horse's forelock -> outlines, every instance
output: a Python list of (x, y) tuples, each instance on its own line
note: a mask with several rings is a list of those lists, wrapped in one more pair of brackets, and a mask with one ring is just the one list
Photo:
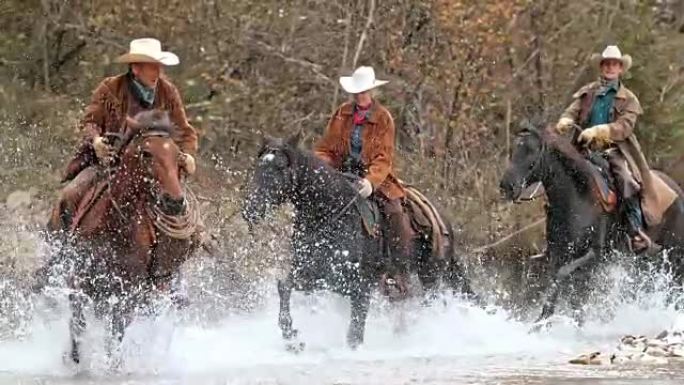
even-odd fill
[(174, 125), (171, 120), (167, 111), (155, 110), (145, 111), (139, 113), (133, 118), (134, 122), (133, 126), (139, 133), (158, 132), (162, 132), (171, 135), (173, 132)]

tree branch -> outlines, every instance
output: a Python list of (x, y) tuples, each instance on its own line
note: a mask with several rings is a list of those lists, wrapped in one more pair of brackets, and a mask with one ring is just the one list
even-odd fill
[(354, 56), (353, 61), (352, 67), (356, 67), (359, 58), (365, 41), (367, 38), (368, 32), (373, 22), (373, 18), (375, 7), (375, 0), (369, 0), (369, 8), (366, 23), (358, 41), (356, 51)]
[(546, 219), (544, 218), (540, 218), (534, 222), (525, 226), (522, 228), (494, 242), (477, 248), (472, 250), (471, 252), (477, 254), (482, 253), (490, 249), (500, 245), (510, 240), (516, 236), (533, 228), (541, 225), (545, 223)]
[(321, 80), (328, 83), (333, 84), (333, 80), (321, 72), (321, 65), (314, 63), (310, 61), (287, 56), (281, 53), (279, 49), (272, 46), (264, 42), (251, 37), (247, 37), (248, 40), (266, 52), (281, 59), (286, 62), (296, 64), (300, 66), (304, 67), (310, 70)]
[[(347, 63), (347, 59), (349, 51), (349, 47), (351, 31), (352, 21), (352, 7), (347, 7), (347, 16), (345, 20), (346, 25), (345, 32), (344, 46), (342, 55), (342, 59), (339, 72), (341, 72), (346, 69)], [(339, 82), (335, 82), (335, 87), (333, 95), (333, 100), (331, 106), (331, 115), (337, 107), (338, 96), (340, 87)]]

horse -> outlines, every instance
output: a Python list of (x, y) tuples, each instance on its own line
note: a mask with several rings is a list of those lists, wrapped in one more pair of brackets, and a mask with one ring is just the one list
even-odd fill
[(190, 191), (184, 188), (181, 179), (184, 166), (179, 148), (172, 139), (173, 131), (167, 113), (155, 110), (142, 112), (128, 122), (127, 132), (117, 137), (117, 162), (106, 168), (100, 166), (98, 180), (83, 200), (69, 228), (64, 227), (59, 205), (55, 205), (48, 224), (48, 240), (61, 243), (51, 263), (62, 262), (68, 266), (66, 274), (71, 312), (70, 326), (71, 346), (70, 357), (77, 365), (81, 360), (81, 339), (86, 326), (84, 307), (90, 299), (99, 319), (107, 316), (111, 334), (107, 340), (110, 358), (123, 339), (125, 329), (130, 322), (136, 307), (144, 304), (153, 290), (168, 291), (172, 277), (197, 248), (198, 213), (196, 200)]
[[(500, 189), (507, 200), (517, 202), (524, 190), (537, 183), (543, 184), (548, 203), (546, 209), (547, 259), (551, 281), (545, 293), (542, 311), (536, 322), (542, 321), (553, 315), (560, 292), (570, 286), (570, 302), (578, 321), (582, 321), (583, 297), (588, 294), (591, 272), (610, 256), (611, 251), (622, 251), (624, 256), (631, 252), (626, 225), (611, 203), (610, 194), (606, 192), (607, 183), (602, 173), (594, 164), (600, 165), (607, 172), (608, 163), (597, 153), (593, 154), (593, 163), (574, 146), (571, 140), (554, 132), (552, 127), (540, 130), (534, 127), (528, 127), (517, 134), (510, 164), (500, 182)], [(671, 187), (679, 192), (679, 198), (668, 208), (661, 225), (648, 231), (654, 242), (669, 250), (670, 259), (675, 271), (676, 280), (680, 280), (684, 273), (681, 257), (684, 247), (684, 198), (678, 185), (664, 174), (654, 171)]]
[[(354, 203), (361, 198), (345, 174), (334, 169), (311, 153), (298, 148), (299, 135), (285, 139), (265, 138), (257, 156), (253, 175), (243, 204), (242, 215), (251, 229), (268, 215), (274, 208), (291, 201), (294, 207), (294, 221), (291, 241), (293, 256), (287, 276), (277, 282), (280, 303), (279, 326), (288, 349), (301, 349), (305, 345), (298, 341), (298, 330), (294, 328), (290, 310), (290, 297), (293, 290), (309, 292), (318, 289), (327, 289), (351, 299), (351, 318), (347, 334), (347, 345), (354, 349), (363, 343), (365, 326), (372, 288), (391, 267), (384, 257), (382, 236), (372, 236), (364, 226), (362, 216)], [(416, 257), (409, 269), (417, 275), (426, 292), (434, 292), (440, 282), (445, 281), (455, 290), (471, 293), (463, 271), (454, 254), (454, 237), (451, 231), (446, 260), (437, 260), (431, 256), (432, 244), (425, 239), (417, 239), (414, 248)]]

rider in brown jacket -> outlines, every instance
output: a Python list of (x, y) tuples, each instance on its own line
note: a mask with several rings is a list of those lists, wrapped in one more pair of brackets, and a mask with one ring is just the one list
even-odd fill
[(124, 134), (127, 129), (127, 120), (144, 110), (158, 109), (167, 111), (176, 128), (174, 138), (183, 153), (185, 168), (191, 174), (196, 166), (193, 155), (197, 152), (198, 138), (195, 129), (188, 123), (180, 94), (174, 85), (163, 74), (162, 65), (177, 65), (180, 61), (174, 53), (161, 51), (161, 43), (157, 39), (145, 38), (131, 41), (129, 52), (116, 59), (117, 62), (129, 64), (129, 71), (123, 74), (105, 79), (95, 89), (80, 125), (84, 138), (75, 156), (68, 165), (62, 181), (69, 182), (61, 191), (58, 207), (60, 214), (62, 229), (68, 229), (71, 225), (71, 220), (84, 194), (101, 173), (102, 167), (108, 164), (115, 151), (107, 139), (108, 134)]
[(388, 82), (376, 79), (374, 70), (370, 67), (360, 67), (350, 76), (340, 77), (340, 83), (343, 89), (353, 96), (353, 100), (342, 104), (335, 112), (329, 121), (325, 135), (315, 144), (315, 154), (338, 170), (353, 173), (361, 177), (356, 186), (362, 198), (373, 197), (379, 206), (389, 227), (387, 237), (390, 241), (392, 261), (390, 265), (396, 270), (389, 273), (397, 282), (400, 290), (406, 291), (406, 274), (411, 253), (413, 233), (408, 216), (404, 212), (402, 202), (405, 195), (404, 190), (393, 173), (392, 168), (394, 155), (395, 127), (392, 117), (388, 110), (372, 97), (371, 90)]
[[(578, 144), (606, 152), (621, 200), (622, 211), (632, 237), (632, 245), (636, 252), (651, 248), (652, 242), (644, 230), (646, 225), (652, 226), (658, 224), (661, 207), (668, 207), (673, 199), (674, 193), (664, 194), (663, 189), (670, 190), (665, 186), (659, 188), (660, 194), (653, 193), (658, 189), (654, 185), (659, 182), (652, 174), (634, 132), (637, 119), (643, 112), (638, 99), (621, 81), (621, 75), (628, 70), (632, 63), (631, 56), (622, 54), (617, 46), (610, 45), (600, 54), (593, 57), (600, 67), (601, 75), (600, 80), (587, 84), (573, 95), (574, 100), (562, 115), (556, 126), (557, 133), (564, 134), (576, 124), (583, 129), (578, 139)], [(671, 201), (663, 203), (664, 199)]]

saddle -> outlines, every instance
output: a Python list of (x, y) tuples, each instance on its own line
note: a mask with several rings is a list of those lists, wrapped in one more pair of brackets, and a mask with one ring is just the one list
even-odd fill
[(361, 198), (355, 200), (355, 206), (361, 217), (363, 226), (369, 236), (374, 238), (379, 236), (381, 227), (381, 215), (379, 207), (377, 203), (371, 199), (359, 199)]
[(69, 232), (75, 232), (78, 228), (82, 219), (90, 210), (93, 206), (101, 197), (103, 193), (107, 190), (108, 184), (107, 178), (100, 175), (98, 175), (92, 185), (88, 187), (80, 202), (78, 204), (70, 225)]
[[(411, 224), (414, 230), (418, 235), (431, 242), (433, 255), (443, 258), (445, 254), (449, 241), (450, 230), (443, 220), (438, 211), (430, 201), (418, 190), (413, 186), (400, 182), (406, 193), (406, 198), (404, 202), (404, 207), (405, 213), (409, 216)], [(356, 199), (355, 206), (361, 217), (364, 228), (369, 236), (376, 238), (381, 234), (382, 218), (378, 204), (373, 199)]]
[(589, 163), (592, 183), (591, 189), (597, 200), (600, 202), (603, 209), (606, 213), (613, 213), (617, 207), (617, 197), (614, 179), (610, 171), (610, 165), (608, 161), (603, 155), (602, 153), (592, 152), (586, 157)]
[(431, 241), (432, 245), (432, 252), (434, 256), (444, 257), (446, 249), (449, 243), (450, 230), (443, 220), (439, 213), (432, 203), (417, 189), (414, 186), (402, 183), (406, 193), (405, 206), (413, 227), (418, 234)]

